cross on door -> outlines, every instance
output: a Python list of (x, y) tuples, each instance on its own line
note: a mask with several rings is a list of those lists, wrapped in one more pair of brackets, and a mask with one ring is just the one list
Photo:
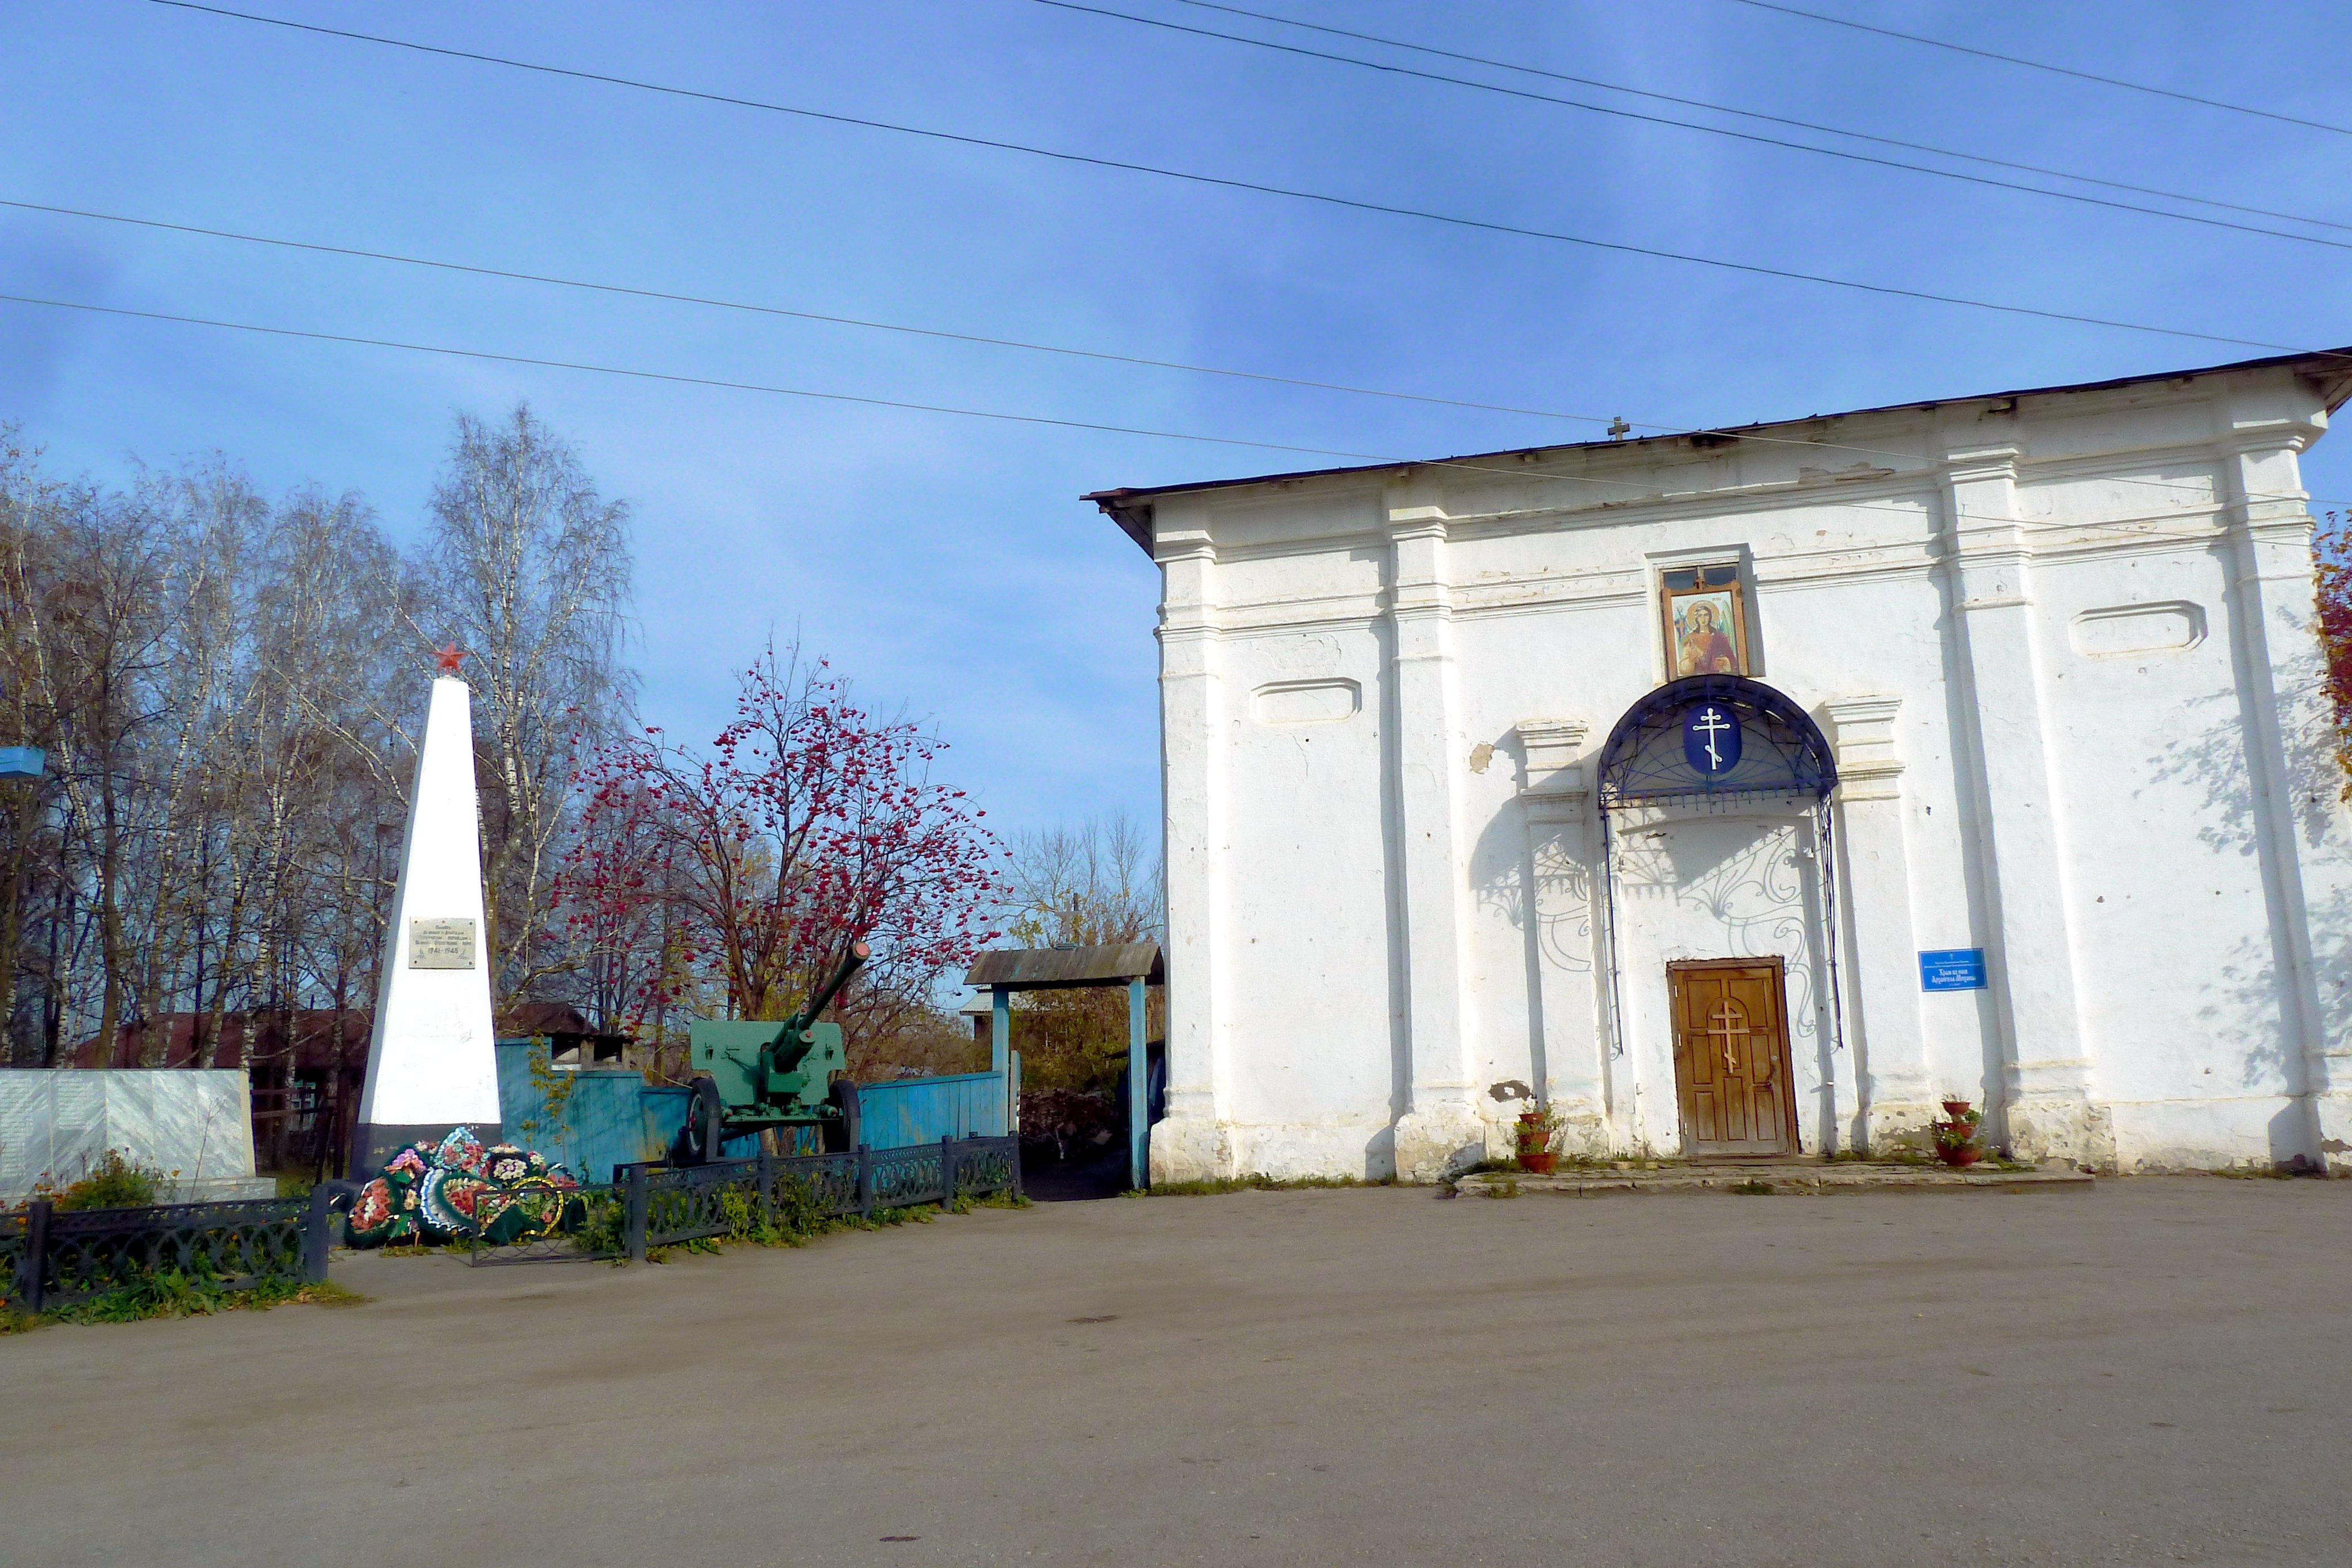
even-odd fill
[(1707, 1036), (1720, 1045), (1727, 1074), (1737, 1077), (1741, 1070), (1735, 1051), (1735, 1042), (1744, 1040), (1749, 1032), (1746, 1014), (1727, 998), (1708, 1016)]

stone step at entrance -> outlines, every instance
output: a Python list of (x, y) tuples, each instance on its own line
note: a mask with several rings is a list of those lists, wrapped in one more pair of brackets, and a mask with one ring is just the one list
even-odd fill
[(1591, 1197), (1614, 1193), (1757, 1191), (1759, 1185), (1775, 1194), (1812, 1194), (1901, 1188), (1989, 1188), (2010, 1190), (2047, 1187), (2091, 1187), (2093, 1175), (2067, 1164), (1999, 1167), (1981, 1164), (1963, 1169), (1890, 1162), (1793, 1160), (1752, 1162), (1662, 1162), (1570, 1168), (1542, 1175), (1518, 1172), (1482, 1172), (1458, 1178), (1454, 1189), (1466, 1197), (1544, 1194)]

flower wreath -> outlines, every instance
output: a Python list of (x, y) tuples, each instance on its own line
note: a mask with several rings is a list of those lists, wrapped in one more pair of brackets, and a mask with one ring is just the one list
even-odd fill
[(459, 1126), (436, 1143), (424, 1140), (400, 1151), (362, 1190), (349, 1213), (348, 1234), (352, 1246), (366, 1247), (405, 1239), (444, 1243), (478, 1237), (496, 1244), (566, 1226), (585, 1213), (575, 1178), (538, 1152), (510, 1144), (484, 1145), (469, 1127)]

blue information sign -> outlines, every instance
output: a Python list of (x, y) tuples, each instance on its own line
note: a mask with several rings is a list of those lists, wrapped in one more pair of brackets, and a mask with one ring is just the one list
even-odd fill
[(1737, 717), (1727, 708), (1714, 702), (1703, 702), (1685, 711), (1683, 728), (1683, 744), (1686, 763), (1696, 773), (1710, 777), (1728, 773), (1740, 760), (1744, 741)]
[(1985, 989), (1988, 985), (1985, 954), (1982, 949), (1921, 951), (1918, 955), (1923, 992), (1937, 992)]

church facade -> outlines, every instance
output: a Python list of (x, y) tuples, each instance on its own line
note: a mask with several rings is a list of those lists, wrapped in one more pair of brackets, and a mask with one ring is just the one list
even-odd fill
[(1168, 1096), (1150, 1152), (1155, 1181), (1247, 1173), (1430, 1176), (1510, 1148), (1513, 1121), (1531, 1099), (1560, 1113), (1570, 1152), (1769, 1156), (1876, 1149), (1916, 1140), (1947, 1096), (1982, 1107), (1989, 1143), (2098, 1168), (2210, 1167), (2352, 1158), (2352, 833), (2315, 629), (2311, 530), (2298, 459), (2352, 388), (2352, 356), (2312, 354), (2155, 377), (1901, 406), (1776, 425), (1091, 496), (1162, 568), (1161, 698), (1168, 897)]

